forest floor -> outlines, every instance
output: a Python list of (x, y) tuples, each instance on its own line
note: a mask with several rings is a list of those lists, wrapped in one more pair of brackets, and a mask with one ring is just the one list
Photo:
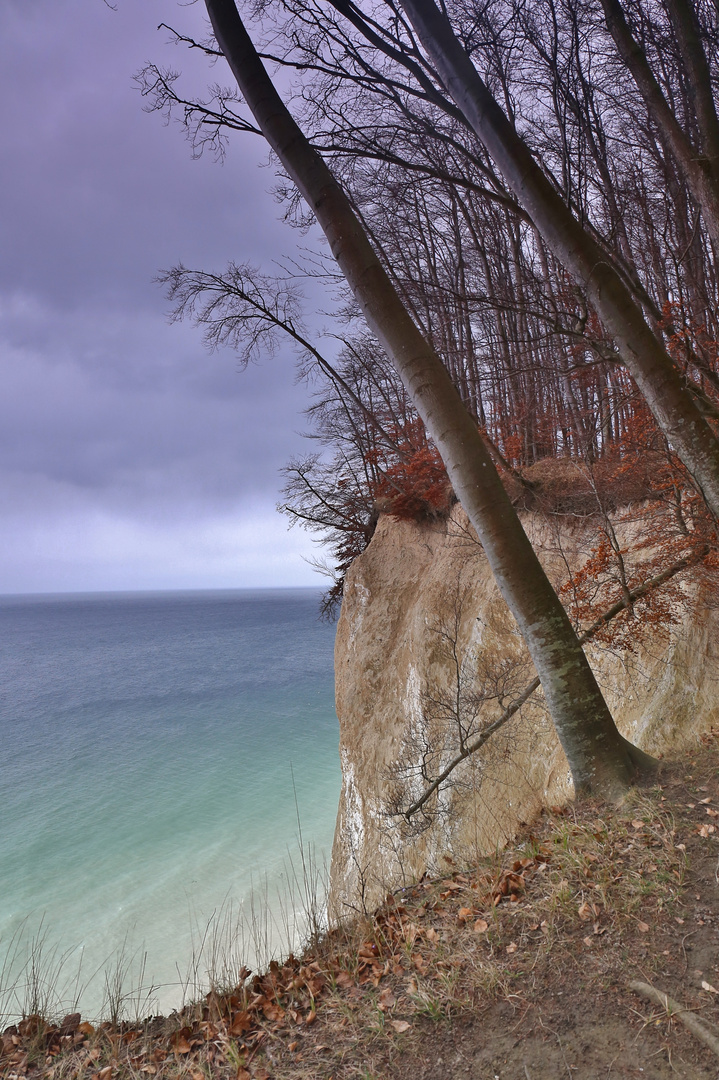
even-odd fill
[[(471, 868), (449, 868), (445, 878), (423, 881), (390, 897), (375, 913), (325, 937), (317, 946), (261, 975), (248, 975), (233, 993), (212, 992), (200, 1003), (168, 1018), (94, 1027), (75, 1014), (54, 1025), (32, 1015), (0, 1036), (0, 1077), (43, 1077), (54, 1080), (230, 1080), (350, 1080), (542, 1080), (635, 1077), (717, 1080), (719, 1057), (686, 1026), (696, 1020), (719, 1054), (719, 739), (708, 737), (677, 760), (665, 764), (653, 785), (635, 790), (620, 808), (588, 802), (544, 812), (511, 847)], [(654, 1003), (630, 985), (636, 981), (660, 991), (679, 1004)]]

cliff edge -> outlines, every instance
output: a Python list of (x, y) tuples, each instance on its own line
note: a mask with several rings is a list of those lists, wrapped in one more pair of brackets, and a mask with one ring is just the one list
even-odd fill
[[(382, 516), (371, 543), (348, 572), (335, 647), (336, 700), (343, 781), (332, 856), (330, 902), (334, 916), (375, 906), (388, 891), (477, 858), (501, 846), (543, 806), (566, 802), (573, 792), (568, 767), (538, 693), (475, 754), (467, 758), (409, 819), (403, 816), (466, 741), (494, 720), (535, 676), (512, 619), (494, 584), (487, 562), (460, 506), (455, 506), (448, 521), (419, 523)], [(638, 629), (627, 647), (589, 646), (589, 656), (621, 732), (646, 750), (659, 756), (719, 722), (719, 613), (682, 586), (689, 603), (676, 605), (674, 625)], [(586, 559), (595, 535), (587, 521), (524, 514), (524, 524), (553, 582), (559, 584)]]

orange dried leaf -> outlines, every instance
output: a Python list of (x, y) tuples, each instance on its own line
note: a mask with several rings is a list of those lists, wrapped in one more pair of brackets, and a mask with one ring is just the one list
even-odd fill
[(279, 1022), (285, 1017), (285, 1010), (277, 1004), (268, 1003), (262, 1006), (262, 1011), (267, 1019), (273, 1022)]
[(246, 1011), (236, 1013), (233, 1017), (229, 1030), (231, 1035), (236, 1037), (241, 1035), (252, 1028), (253, 1022), (250, 1013)]

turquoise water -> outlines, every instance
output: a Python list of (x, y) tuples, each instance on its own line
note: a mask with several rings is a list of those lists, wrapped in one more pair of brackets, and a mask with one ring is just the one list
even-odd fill
[[(80, 1008), (96, 1016), (107, 1000), (105, 972), (129, 967), (128, 979), (158, 988), (148, 996), (148, 1009), (179, 1006), (188, 981), (203, 980), (197, 945), (248, 913), (252, 890), (266, 892), (272, 917), (279, 926), (301, 905), (288, 893), (288, 848), (297, 864), (298, 806), (305, 854), (313, 847), (329, 858), (340, 784), (338, 729), (333, 703), (333, 628), (317, 620), (319, 593), (314, 589), (0, 598), (0, 1010), (10, 1011), (7, 966), (20, 970), (34, 939), (42, 938), (46, 968), (68, 950), (75, 950), (62, 964), (63, 1001), (76, 995), (73, 972), (80, 965)], [(251, 966), (268, 958), (256, 953), (283, 947), (282, 934), (270, 925), (271, 942), (259, 931), (256, 899), (253, 932), (242, 931), (241, 949)]]

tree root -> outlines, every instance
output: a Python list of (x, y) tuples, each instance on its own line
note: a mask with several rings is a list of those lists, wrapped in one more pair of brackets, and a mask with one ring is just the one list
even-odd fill
[(632, 981), (628, 984), (630, 990), (665, 1009), (668, 1014), (679, 1019), (687, 1029), (706, 1045), (719, 1057), (719, 1038), (713, 1033), (702, 1019), (663, 992), (654, 988), (649, 984), (639, 981)]
[(650, 775), (657, 772), (661, 765), (660, 761), (655, 758), (638, 747), (622, 736), (620, 736), (624, 744), (632, 764), (638, 775)]

